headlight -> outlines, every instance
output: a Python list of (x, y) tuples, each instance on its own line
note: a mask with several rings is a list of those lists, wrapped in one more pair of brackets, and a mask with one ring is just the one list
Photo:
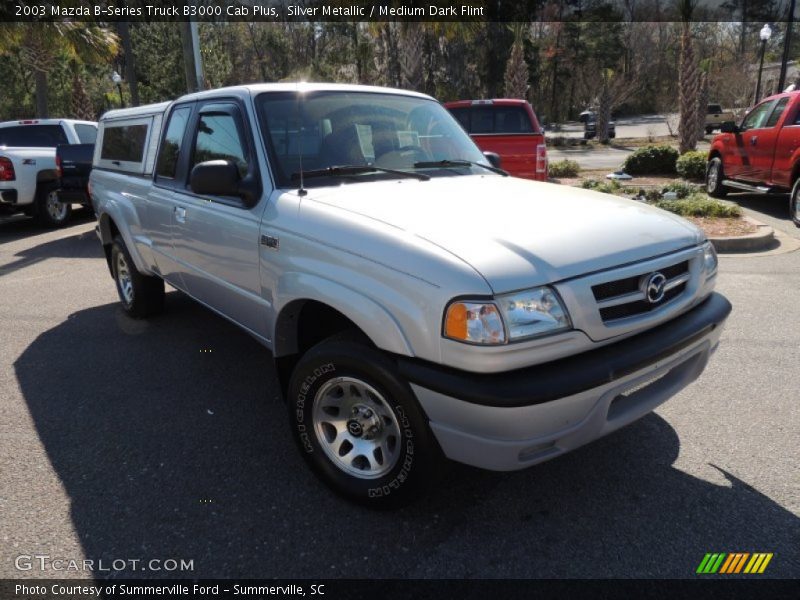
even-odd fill
[(704, 255), (703, 260), (705, 276), (709, 277), (716, 272), (718, 265), (718, 261), (717, 254), (713, 246), (709, 241), (703, 246)]
[(444, 333), (446, 337), (456, 340), (475, 344), (496, 345), (516, 341), (569, 329), (571, 325), (568, 315), (555, 291), (548, 287), (544, 286), (525, 291), (499, 296), (493, 301), (475, 301), (461, 300), (452, 302), (446, 310)]

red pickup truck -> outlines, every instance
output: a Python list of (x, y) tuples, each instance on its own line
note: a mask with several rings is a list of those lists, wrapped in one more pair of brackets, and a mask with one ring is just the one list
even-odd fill
[(540, 181), (548, 181), (547, 157), (544, 133), (533, 109), (527, 101), (520, 99), (493, 99), (491, 100), (463, 100), (445, 103), (445, 107), (454, 115), (482, 151), (496, 153), (501, 157), (501, 167), (513, 176)]
[(770, 96), (754, 107), (745, 117), (740, 125), (730, 122), (722, 123), (720, 134), (713, 139), (709, 153), (706, 180), (707, 192), (714, 197), (723, 197), (728, 191), (744, 191), (754, 193), (790, 192), (790, 212), (793, 222), (800, 228), (800, 128), (800, 92), (789, 92)]

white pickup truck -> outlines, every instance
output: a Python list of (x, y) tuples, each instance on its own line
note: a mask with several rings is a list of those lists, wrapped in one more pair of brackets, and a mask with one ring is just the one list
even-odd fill
[(58, 194), (58, 174), (56, 162), (56, 145), (65, 144), (94, 143), (98, 126), (95, 122), (61, 119), (42, 119), (14, 121), (0, 123), (0, 208), (13, 212), (22, 211), (37, 218), (44, 225), (54, 227), (63, 226), (71, 215), (71, 205), (60, 201)]

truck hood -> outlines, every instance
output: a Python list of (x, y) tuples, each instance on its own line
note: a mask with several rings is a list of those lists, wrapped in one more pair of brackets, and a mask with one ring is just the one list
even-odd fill
[[(364, 216), (415, 235), (450, 252), (473, 267), (497, 293), (550, 283), (676, 251), (703, 242), (704, 236), (699, 229), (684, 219), (637, 201), (572, 187), (492, 175), (433, 178), (429, 181), (404, 180), (313, 189), (309, 191), (309, 199)], [(401, 265), (406, 271), (414, 265)]]

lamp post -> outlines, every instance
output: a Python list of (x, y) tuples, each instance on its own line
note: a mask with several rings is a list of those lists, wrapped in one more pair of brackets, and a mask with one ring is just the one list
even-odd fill
[(122, 90), (122, 85), (123, 79), (117, 71), (113, 71), (111, 77), (112, 81), (117, 87), (119, 94), (121, 107), (124, 108), (125, 106)]
[(761, 29), (759, 34), (761, 42), (760, 62), (757, 80), (757, 84), (755, 94), (754, 104), (759, 102), (761, 90), (761, 82), (764, 58), (766, 45), (772, 34), (772, 30), (769, 24), (765, 24)]

